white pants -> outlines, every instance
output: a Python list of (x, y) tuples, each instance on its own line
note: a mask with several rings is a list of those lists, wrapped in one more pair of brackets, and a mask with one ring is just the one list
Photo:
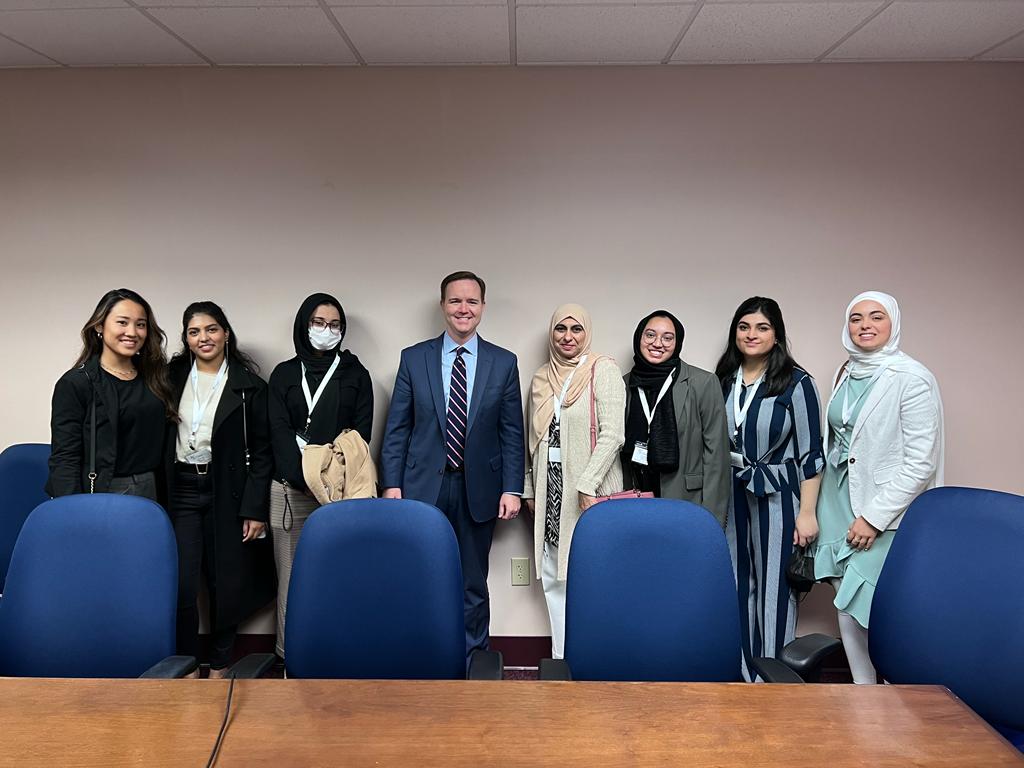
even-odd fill
[(556, 659), (562, 659), (564, 652), (565, 618), (566, 582), (557, 580), (558, 549), (545, 541), (542, 556), (541, 579), (550, 621), (552, 638), (552, 657)]

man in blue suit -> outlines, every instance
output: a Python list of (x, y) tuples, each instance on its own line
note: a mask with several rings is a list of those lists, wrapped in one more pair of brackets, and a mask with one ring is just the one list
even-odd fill
[(487, 581), (489, 554), (496, 518), (505, 520), (517, 517), (523, 488), (525, 454), (521, 396), (517, 358), (513, 353), (482, 340), (476, 333), (485, 305), (485, 282), (472, 272), (460, 271), (447, 276), (441, 283), (441, 307), (447, 328), (444, 334), (403, 350), (385, 429), (381, 455), (381, 481), (384, 498), (411, 498), (435, 505), (447, 516), (457, 536), (463, 573), (467, 653), (488, 647), (490, 614)]

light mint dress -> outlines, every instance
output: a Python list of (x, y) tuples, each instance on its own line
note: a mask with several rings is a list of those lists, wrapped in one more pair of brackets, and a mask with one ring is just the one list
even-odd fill
[[(827, 415), (834, 448), (838, 448), (837, 465), (832, 462), (830, 452), (822, 480), (817, 506), (819, 533), (814, 559), (816, 579), (840, 579), (834, 603), (838, 610), (850, 613), (863, 627), (868, 628), (871, 605), (877, 581), (896, 530), (881, 531), (868, 551), (857, 550), (847, 543), (846, 534), (855, 517), (850, 502), (848, 476), (849, 441), (863, 405), (867, 401), (869, 389), (875, 384), (868, 378), (858, 380), (848, 376), (832, 399)], [(851, 420), (844, 432), (842, 418), (844, 391), (849, 387), (849, 399), (856, 402), (851, 415)]]

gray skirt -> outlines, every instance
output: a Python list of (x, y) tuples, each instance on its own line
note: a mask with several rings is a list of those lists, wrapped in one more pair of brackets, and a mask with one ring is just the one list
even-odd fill
[(302, 529), (306, 520), (320, 505), (315, 499), (298, 490), (285, 485), (273, 480), (270, 492), (269, 522), (272, 533), (274, 555), (278, 580), (276, 632), (276, 653), (284, 658), (284, 636), (287, 602), (290, 574), (295, 553)]

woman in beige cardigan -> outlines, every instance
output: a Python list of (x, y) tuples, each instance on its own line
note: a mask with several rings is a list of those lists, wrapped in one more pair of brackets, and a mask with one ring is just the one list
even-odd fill
[[(528, 466), (523, 497), (534, 518), (536, 568), (544, 590), (552, 631), (552, 654), (555, 659), (563, 656), (566, 576), (572, 532), (580, 516), (598, 497), (622, 490), (622, 473), (618, 455), (624, 439), (625, 386), (615, 359), (591, 353), (591, 324), (589, 312), (577, 304), (560, 305), (552, 316), (549, 331), (549, 359), (532, 378), (528, 419)], [(592, 426), (596, 437), (592, 448)], [(591, 398), (594, 402), (592, 425)]]

